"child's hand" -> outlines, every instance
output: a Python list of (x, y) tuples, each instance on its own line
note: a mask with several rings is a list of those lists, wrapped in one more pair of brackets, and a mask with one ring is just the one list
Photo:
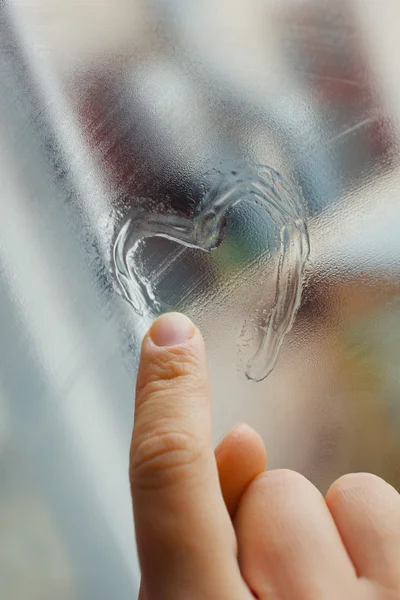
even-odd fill
[(142, 572), (141, 600), (249, 600), (254, 597), (263, 600), (384, 600), (400, 598), (400, 495), (389, 485), (377, 477), (365, 474), (347, 475), (334, 483), (325, 499), (309, 481), (297, 473), (283, 470), (265, 472), (265, 451), (262, 441), (253, 430), (245, 426), (234, 429), (214, 452), (212, 446), (210, 405), (204, 344), (200, 332), (183, 315), (171, 314), (158, 318), (144, 340), (137, 384), (135, 419), (130, 458), (130, 474), (137, 542)]

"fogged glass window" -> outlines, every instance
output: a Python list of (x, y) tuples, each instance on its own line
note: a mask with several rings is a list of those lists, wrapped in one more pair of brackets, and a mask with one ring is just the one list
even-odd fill
[(0, 356), (0, 594), (2, 598), (131, 599), (138, 585), (127, 471), (135, 373), (141, 337), (154, 317), (170, 308), (184, 311), (201, 327), (207, 342), (212, 385), (215, 440), (238, 421), (247, 421), (262, 434), (269, 452), (269, 465), (298, 469), (324, 490), (336, 476), (351, 470), (375, 471), (400, 488), (400, 319), (399, 156), (400, 92), (398, 24), (400, 9), (397, 1), (242, 0), (190, 2), (185, 0), (9, 1), (0, 6)]

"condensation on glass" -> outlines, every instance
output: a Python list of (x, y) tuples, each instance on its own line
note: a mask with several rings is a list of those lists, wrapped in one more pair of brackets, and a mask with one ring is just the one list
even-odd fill
[[(309, 254), (309, 240), (302, 202), (297, 198), (295, 193), (275, 170), (259, 166), (246, 168), (242, 166), (233, 168), (227, 173), (218, 173), (217, 181), (205, 195), (193, 215), (182, 217), (173, 214), (135, 209), (119, 230), (113, 248), (113, 269), (124, 296), (140, 316), (149, 316), (155, 318), (162, 308), (152, 289), (151, 281), (140, 273), (140, 263), (139, 248), (145, 239), (160, 236), (185, 246), (208, 252), (218, 247), (223, 239), (224, 221), (229, 210), (240, 202), (247, 201), (259, 204), (266, 216), (278, 226), (280, 242), (278, 246), (278, 268), (275, 276), (276, 284), (275, 300), (270, 313), (254, 326), (262, 332), (260, 342), (245, 366), (246, 377), (257, 382), (265, 379), (275, 366), (284, 337), (293, 324), (300, 303), (303, 284), (303, 276)], [(266, 284), (260, 279), (257, 284), (262, 289)]]
[(135, 554), (127, 469), (135, 374), (141, 338), (152, 319), (165, 310), (183, 310), (203, 329), (208, 349), (215, 440), (238, 421), (247, 421), (261, 433), (269, 451), (269, 466), (299, 469), (323, 490), (339, 475), (349, 470), (377, 472), (400, 488), (400, 310), (399, 183), (400, 87), (398, 23), (400, 10), (397, 0), (233, 0), (190, 2), (183, 0), (41, 1), (9, 0), (0, 4), (0, 354), (0, 596), (17, 600), (26, 598), (82, 600), (136, 597), (139, 575)]

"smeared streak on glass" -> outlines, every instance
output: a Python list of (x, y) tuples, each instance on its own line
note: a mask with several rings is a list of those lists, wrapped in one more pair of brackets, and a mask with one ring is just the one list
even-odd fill
[(189, 218), (149, 211), (139, 207), (132, 211), (116, 237), (113, 249), (113, 269), (122, 294), (139, 315), (154, 317), (161, 311), (160, 302), (156, 299), (151, 284), (140, 270), (140, 262), (135, 257), (142, 242), (147, 238), (156, 236), (163, 237), (187, 247), (210, 252), (222, 242), (227, 213), (234, 205), (244, 201), (257, 203), (262, 208), (280, 231), (280, 253), (277, 274), (275, 300), (267, 319), (267, 324), (259, 346), (253, 357), (247, 363), (245, 369), (246, 376), (251, 380), (260, 381), (266, 378), (274, 368), (285, 335), (291, 329), (300, 305), (304, 276), (304, 271), (310, 251), (305, 212), (300, 198), (286, 180), (273, 169), (265, 166), (250, 169), (245, 167), (222, 174), (204, 197), (193, 217)]

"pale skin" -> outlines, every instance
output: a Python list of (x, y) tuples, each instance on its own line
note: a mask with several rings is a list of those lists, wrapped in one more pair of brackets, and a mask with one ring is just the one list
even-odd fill
[(249, 426), (241, 425), (230, 431), (214, 452), (212, 443), (210, 399), (204, 342), (199, 330), (183, 315), (171, 313), (156, 320), (144, 338), (137, 382), (134, 425), (130, 454), (130, 477), (137, 544), (142, 574), (140, 600), (320, 600), (394, 600), (400, 598), (400, 496), (396, 490), (377, 476), (366, 474), (348, 474), (335, 481), (325, 497), (302, 475), (288, 470), (266, 470), (266, 451), (261, 437)]

